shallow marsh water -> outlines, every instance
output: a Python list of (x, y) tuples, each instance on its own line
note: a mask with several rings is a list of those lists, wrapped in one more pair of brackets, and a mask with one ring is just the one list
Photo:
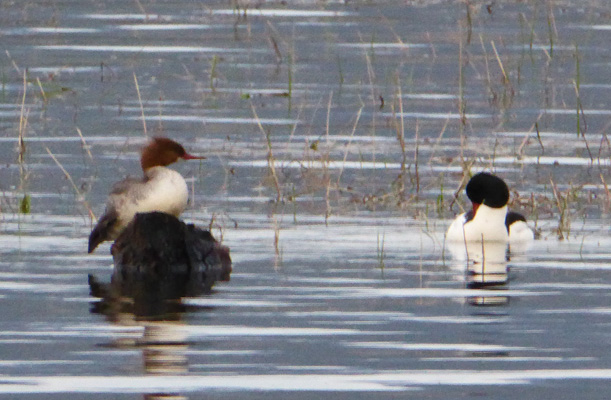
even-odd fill
[[(606, 2), (509, 2), (497, 3), (365, 2), (233, 3), (232, 2), (62, 2), (48, 3), (6, 2), (1, 5), (0, 180), (0, 397), (7, 398), (233, 398), (397, 398), (606, 398), (611, 372), (609, 287), (610, 249), (607, 182), (609, 175), (609, 66), (611, 58), (609, 17)], [(122, 314), (109, 318), (93, 313), (86, 274), (110, 277), (112, 262), (106, 244), (87, 256), (86, 241), (92, 222), (88, 208), (98, 215), (111, 182), (138, 171), (138, 148), (144, 141), (146, 134), (180, 139), (191, 152), (207, 155), (207, 161), (176, 166), (190, 181), (193, 196), (186, 220), (207, 226), (232, 249), (234, 268), (231, 282), (218, 284), (211, 295), (184, 300), (184, 309), (168, 321), (144, 321)], [(487, 283), (467, 273), (466, 263), (453, 258), (442, 237), (450, 219), (467, 204), (463, 195), (454, 201), (465, 171), (494, 170), (514, 189), (512, 206), (528, 215), (540, 235), (529, 250), (500, 265)]]

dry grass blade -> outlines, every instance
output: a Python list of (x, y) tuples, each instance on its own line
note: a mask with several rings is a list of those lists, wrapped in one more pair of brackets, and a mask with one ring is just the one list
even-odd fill
[(491, 41), (491, 43), (495, 56), (500, 68), (504, 79), (504, 83), (509, 83), (509, 80), (504, 68), (503, 64), (495, 45), (494, 41)]
[(602, 183), (604, 187), (606, 197), (605, 200), (605, 212), (608, 212), (611, 207), (611, 195), (610, 191), (603, 174), (601, 172), (600, 174), (600, 178)]
[(429, 159), (428, 160), (427, 165), (431, 165), (436, 154), (437, 150), (440, 145), (442, 139), (450, 121), (450, 116), (448, 113), (448, 117), (445, 119), (443, 127), (442, 127), (438, 136), (431, 150)]
[(267, 157), (268, 165), (277, 193), (276, 201), (280, 202), (282, 198), (281, 188), (278, 176), (275, 167), (275, 159), (273, 155), (271, 140), (269, 133), (265, 131), (264, 127), (263, 127), (256, 111), (253, 104), (251, 102), (251, 108), (254, 117), (261, 132), (266, 140), (266, 142), (268, 149), (268, 153)]
[(143, 125), (143, 132), (145, 137), (148, 137), (148, 135), (145, 117), (142, 100), (139, 86), (137, 77), (135, 73), (133, 75), (139, 103), (141, 112), (141, 116)]
[(59, 161), (56, 157), (50, 150), (46, 145), (44, 148), (51, 157), (56, 164), (61, 170), (72, 186), (75, 193), (81, 202), (86, 208), (92, 220), (96, 220), (95, 214), (93, 212), (87, 201), (85, 200), (78, 187), (75, 183), (71, 176), (68, 172)]
[(147, 21), (148, 19), (148, 14), (147, 12), (140, 1), (141, 0), (135, 0), (136, 3), (138, 7), (143, 14), (145, 14)]
[(341, 178), (343, 174), (345, 165), (347, 158), (348, 153), (355, 133), (362, 113), (363, 107), (364, 106), (361, 106), (358, 111), (356, 117), (350, 136), (350, 137), (346, 145), (342, 162), (342, 166), (339, 172), (337, 180), (337, 185), (339, 186)]
[(18, 160), (20, 167), (21, 173), (23, 173), (22, 169), (24, 160), (25, 149), (25, 145), (24, 138), (28, 121), (28, 115), (29, 111), (26, 111), (25, 104), (26, 100), (27, 84), (26, 74), (24, 71), (23, 76), (23, 92), (21, 106), (19, 125), (18, 136), (18, 147), (19, 151), (18, 156)]
[(41, 82), (39, 78), (37, 77), (36, 79), (38, 87), (39, 87), (43, 101), (44, 102), (46, 103), (47, 102), (47, 98), (45, 93)]
[(82, 133), (81, 129), (77, 127), (76, 129), (79, 136), (81, 140), (82, 147), (86, 152), (88, 156), (91, 161), (94, 159), (90, 150), (90, 147), (86, 142)]
[[(329, 161), (329, 157), (326, 158), (326, 162), (322, 165), (326, 164), (325, 173), (326, 186), (325, 197), (325, 204), (326, 208), (325, 215), (325, 225), (328, 225), (328, 220), (331, 214), (330, 196), (331, 186), (331, 180), (328, 165)], [(329, 141), (330, 119), (331, 110), (332, 106), (333, 92), (332, 90), (329, 95), (326, 123), (326, 139), (325, 137), (327, 148), (329, 148)]]
[(5, 49), (5, 53), (10, 61), (13, 67), (20, 76), (22, 74), (21, 70), (13, 59), (9, 51)]
[(559, 213), (559, 218), (557, 230), (558, 239), (561, 240), (565, 239), (565, 231), (568, 230), (568, 224), (569, 222), (566, 216), (568, 206), (567, 202), (568, 202), (567, 198), (568, 194), (564, 196), (559, 192), (555, 183), (551, 178), (550, 183), (552, 187), (554, 197)]
[(540, 146), (542, 150), (542, 155), (544, 152), (544, 148), (542, 140), (540, 134), (538, 123), (543, 115), (543, 113), (539, 113), (536, 122), (531, 125), (530, 129), (526, 132), (522, 141), (516, 152), (516, 154), (519, 158), (523, 157), (525, 152), (526, 148), (530, 141), (530, 136), (534, 129), (537, 134), (537, 139)]
[(26, 214), (30, 212), (30, 197), (26, 192), (26, 186), (29, 174), (27, 172), (25, 166), (25, 159), (26, 147), (24, 138), (27, 131), (29, 108), (26, 109), (25, 104), (26, 100), (27, 84), (26, 73), (24, 70), (23, 77), (23, 91), (19, 123), (18, 140), (18, 157), (19, 175), (20, 181), (19, 186), (19, 190), (23, 192), (23, 196), (19, 208), (20, 212)]
[(378, 268), (380, 268), (382, 278), (384, 278), (385, 264), (385, 234), (383, 234), (380, 238), (380, 233), (378, 233), (377, 238), (377, 252), (378, 264)]

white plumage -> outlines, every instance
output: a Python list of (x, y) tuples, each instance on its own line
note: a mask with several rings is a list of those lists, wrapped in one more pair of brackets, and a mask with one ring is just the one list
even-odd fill
[(178, 172), (166, 167), (157, 166), (149, 169), (144, 173), (144, 180), (126, 179), (115, 184), (107, 201), (105, 214), (116, 214), (118, 220), (108, 235), (108, 240), (114, 240), (134, 217), (136, 213), (141, 213), (157, 211), (173, 215), (177, 217), (185, 210), (188, 200), (188, 188), (184, 179)]
[(483, 172), (473, 176), (466, 187), (466, 192), (473, 205), (473, 210), (458, 216), (449, 227), (446, 234), (446, 240), (459, 243), (472, 242), (487, 242), (516, 243), (533, 241), (534, 236), (533, 231), (527, 225), (523, 216), (517, 213), (508, 211), (509, 190), (503, 180), (491, 174)]
[(127, 178), (115, 184), (112, 189), (106, 204), (106, 210), (90, 234), (88, 250), (90, 254), (101, 242), (108, 240), (115, 240), (138, 213), (143, 213), (156, 211), (166, 213), (178, 217), (186, 208), (188, 200), (188, 188), (186, 182), (178, 172), (166, 167), (180, 159), (204, 159), (188, 154), (180, 144), (167, 138), (155, 138), (142, 150), (141, 165), (144, 175), (142, 179)]
[(467, 214), (463, 213), (454, 220), (448, 229), (446, 237), (449, 241), (465, 242), (466, 241), (491, 241), (506, 242), (510, 239), (505, 224), (505, 220), (507, 212), (507, 206), (500, 208), (494, 208), (482, 204), (478, 208), (473, 219), (467, 222)]

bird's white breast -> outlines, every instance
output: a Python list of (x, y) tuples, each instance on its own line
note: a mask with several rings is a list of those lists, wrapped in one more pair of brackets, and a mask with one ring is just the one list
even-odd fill
[(505, 220), (507, 212), (507, 206), (500, 208), (492, 208), (483, 204), (479, 206), (473, 219), (466, 221), (466, 214), (459, 215), (451, 224), (446, 234), (446, 239), (450, 241), (468, 242), (475, 241), (491, 241), (508, 242), (509, 236), (505, 224)]
[(164, 212), (178, 217), (187, 206), (188, 198), (188, 187), (183, 177), (177, 172), (165, 167), (154, 167), (147, 170), (143, 181), (126, 181), (126, 187), (109, 197), (107, 208), (115, 211), (118, 216), (118, 222), (121, 229), (129, 223), (137, 213), (157, 211)]
[(148, 180), (145, 184), (145, 193), (136, 204), (138, 209), (136, 212), (144, 212), (159, 211), (178, 216), (183, 212), (187, 205), (188, 199), (188, 187), (183, 177), (177, 172), (171, 169), (164, 167), (155, 167), (147, 170), (146, 175)]

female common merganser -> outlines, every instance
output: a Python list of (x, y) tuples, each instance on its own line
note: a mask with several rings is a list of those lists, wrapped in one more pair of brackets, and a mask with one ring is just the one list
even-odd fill
[(457, 241), (461, 242), (480, 241), (517, 242), (532, 241), (534, 237), (533, 232), (526, 223), (526, 219), (519, 213), (508, 211), (507, 204), (509, 200), (509, 189), (503, 180), (489, 173), (481, 172), (471, 178), (466, 187), (466, 192), (473, 205), (473, 209), (458, 216), (449, 227), (446, 236), (449, 241)]
[(128, 178), (116, 183), (113, 187), (106, 204), (106, 210), (90, 234), (89, 238), (88, 253), (93, 252), (98, 245), (104, 241), (115, 240), (137, 213), (159, 211), (178, 217), (186, 207), (188, 199), (188, 187), (183, 177), (178, 172), (165, 167), (179, 160), (205, 159), (205, 157), (189, 155), (180, 144), (167, 138), (157, 137), (144, 147), (141, 154), (141, 166), (145, 176), (141, 179)]

